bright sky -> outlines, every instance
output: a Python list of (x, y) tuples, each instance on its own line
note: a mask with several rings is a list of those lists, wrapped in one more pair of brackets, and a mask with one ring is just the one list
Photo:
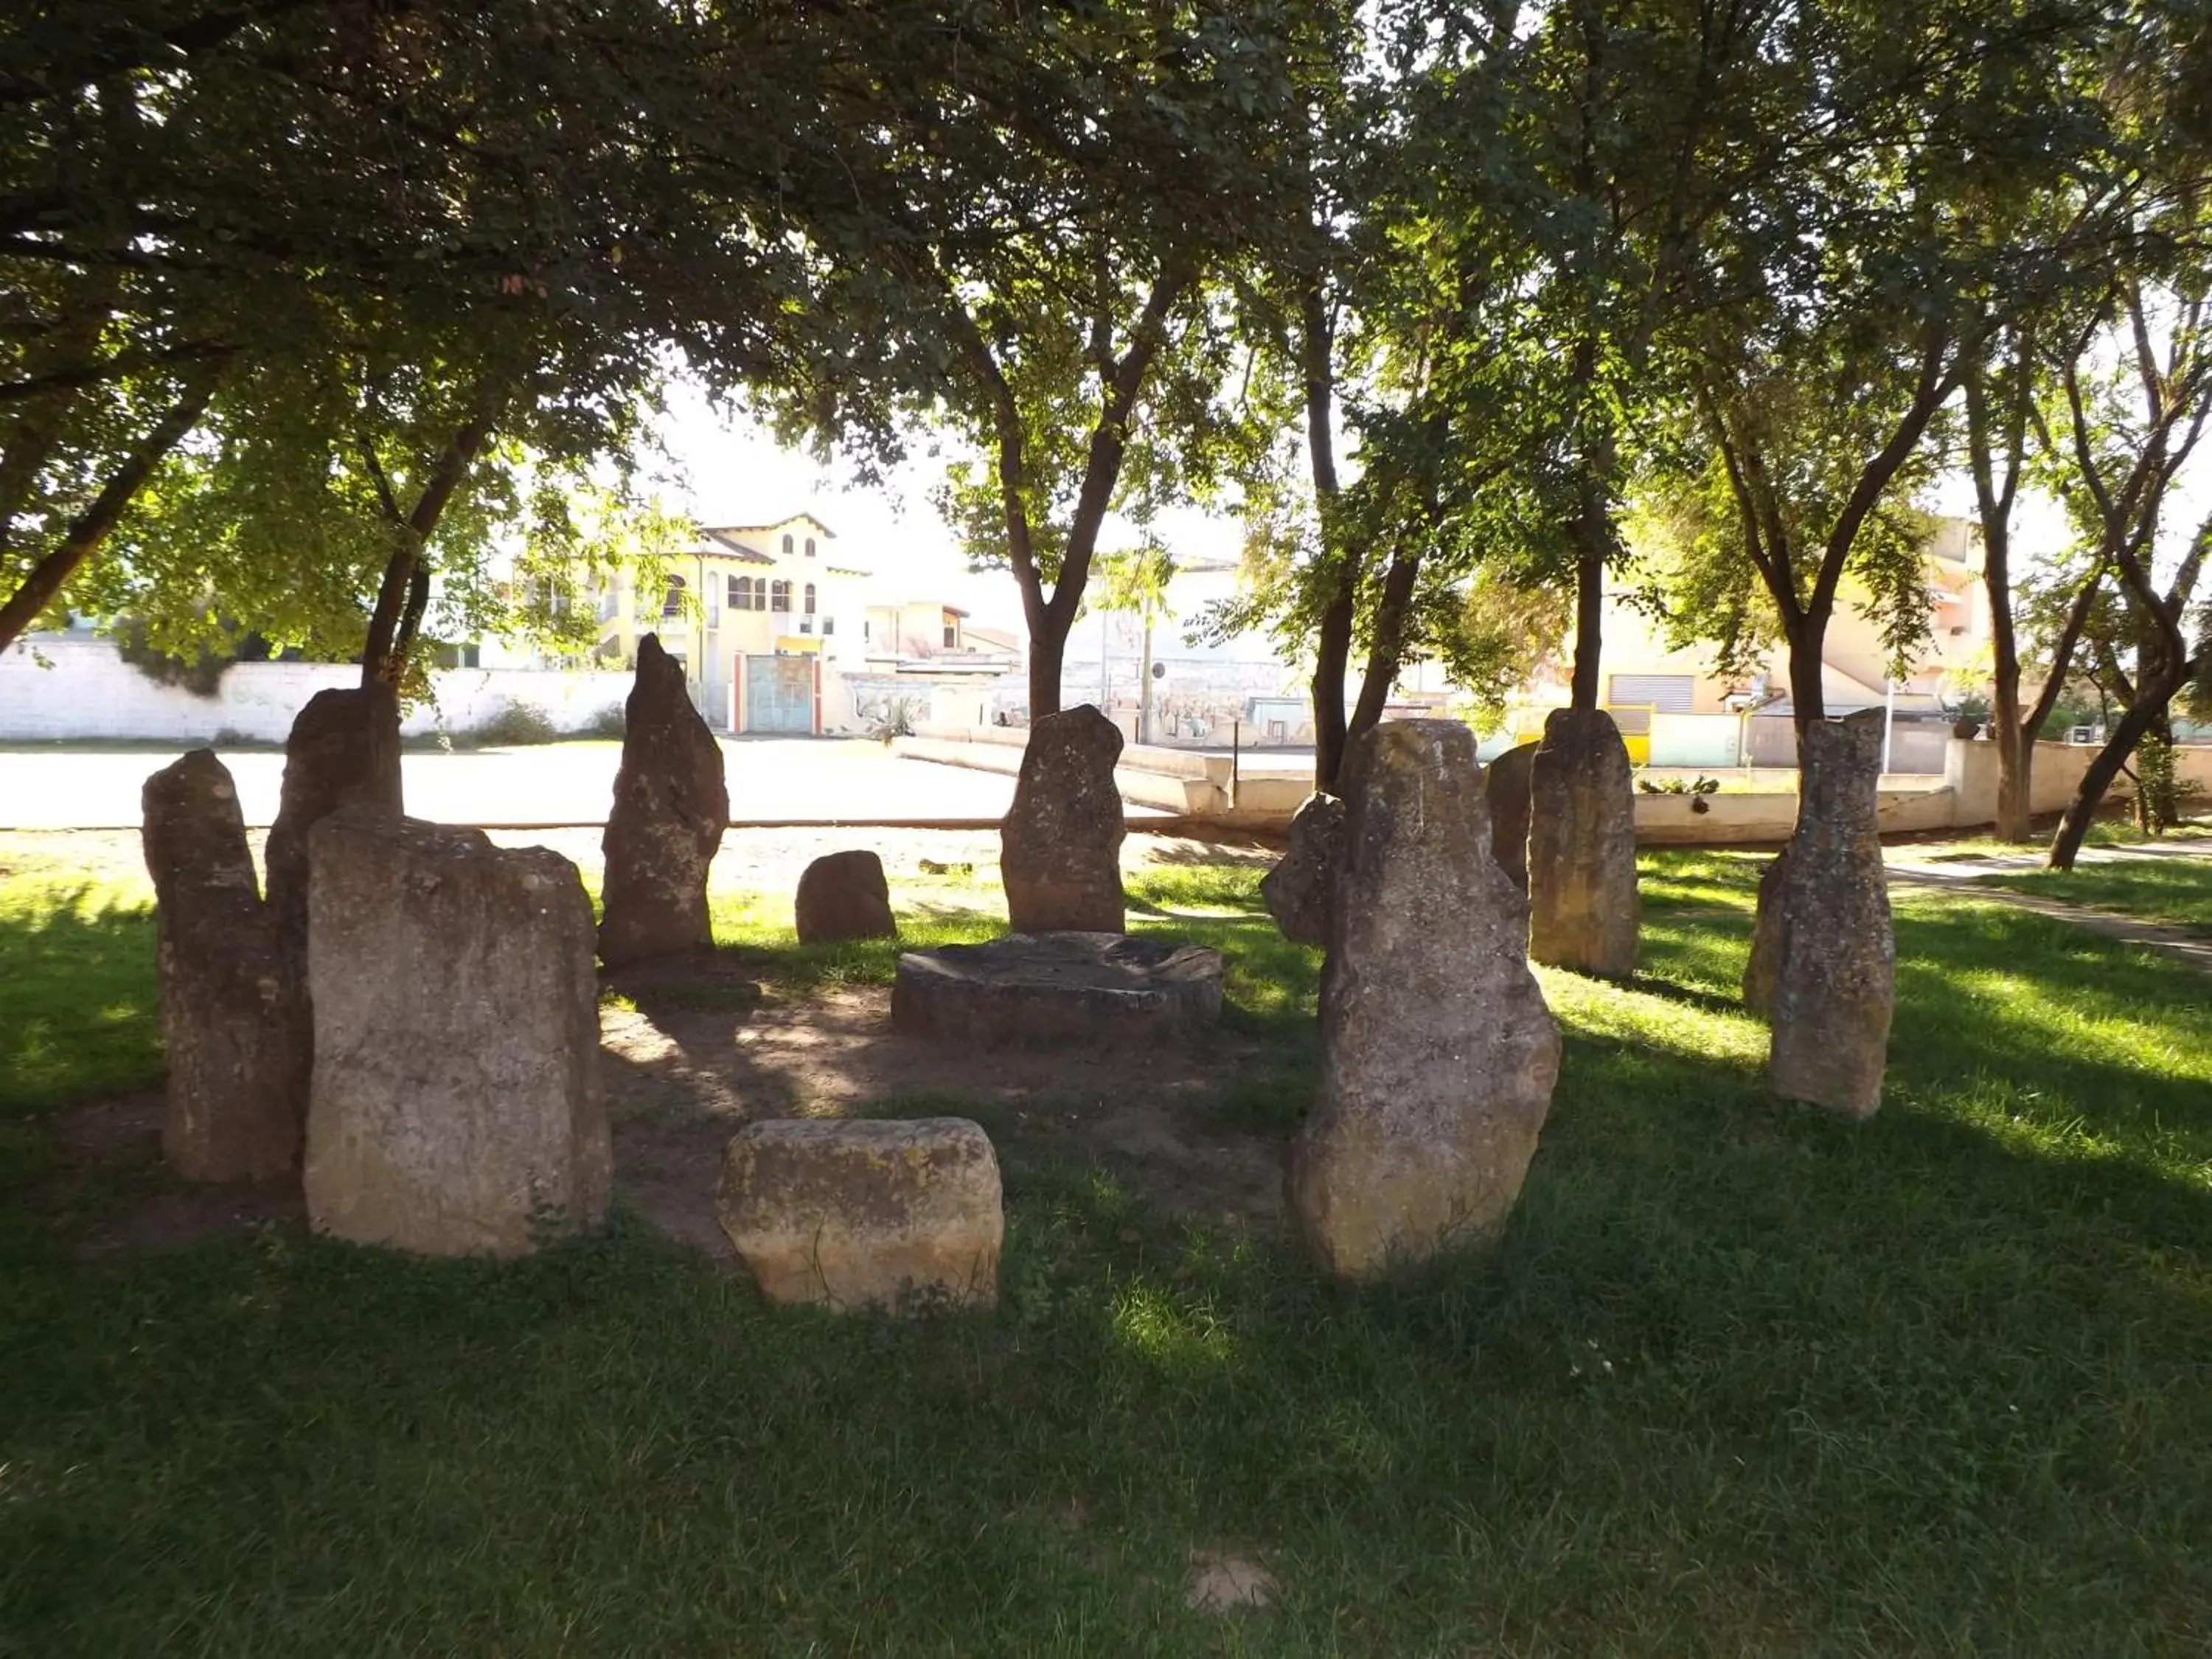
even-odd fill
[[(807, 454), (784, 449), (769, 433), (741, 415), (726, 420), (697, 390), (680, 386), (672, 396), (661, 438), (681, 472), (673, 492), (703, 525), (762, 524), (810, 510), (837, 532), (839, 556), (873, 573), (874, 586), (884, 597), (945, 601), (967, 609), (978, 623), (1022, 632), (1021, 606), (1013, 578), (1008, 571), (971, 572), (930, 496), (943, 477), (943, 459), (917, 453), (880, 486), (860, 485), (844, 465), (822, 465)], [(1192, 511), (1164, 515), (1157, 530), (1179, 559), (1236, 559), (1242, 532), (1232, 521)], [(1110, 523), (1101, 545), (1112, 548), (1115, 526)]]
[[(930, 497), (943, 475), (943, 460), (918, 452), (880, 486), (859, 485), (844, 465), (822, 465), (805, 454), (784, 449), (767, 431), (742, 416), (725, 419), (697, 390), (680, 386), (672, 395), (662, 438), (680, 471), (674, 493), (703, 524), (760, 524), (810, 510), (838, 532), (840, 555), (873, 572), (875, 589), (886, 598), (947, 601), (968, 610), (981, 625), (1024, 632), (1018, 596), (1010, 572), (971, 572)], [(1182, 562), (1237, 560), (1242, 533), (1235, 521), (1192, 509), (1164, 515), (1157, 530)], [(2069, 532), (2054, 501), (2024, 489), (2014, 534), (2022, 565), (2063, 548)], [(2192, 466), (2175, 487), (2160, 564), (2169, 566), (2212, 495), (2212, 465)], [(1929, 504), (1938, 512), (1972, 519), (1975, 511), (1971, 480), (1960, 471), (1942, 477)], [(1226, 590), (1227, 577), (1212, 577), (1177, 586), (1180, 610)], [(1115, 546), (1116, 527), (1110, 523), (1103, 545)]]

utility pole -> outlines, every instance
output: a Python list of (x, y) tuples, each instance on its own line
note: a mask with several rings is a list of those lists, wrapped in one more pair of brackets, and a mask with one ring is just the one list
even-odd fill
[(1149, 609), (1144, 613), (1140, 673), (1141, 677), (1138, 732), (1140, 745), (1152, 742), (1153, 667), (1152, 644), (1153, 618)]

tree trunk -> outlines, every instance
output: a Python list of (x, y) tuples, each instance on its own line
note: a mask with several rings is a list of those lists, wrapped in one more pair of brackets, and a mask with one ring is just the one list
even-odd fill
[(1801, 741), (1808, 728), (1826, 717), (1822, 665), (1826, 617), (1808, 615), (1800, 619), (1792, 630), (1789, 643), (1788, 665), (1795, 726)]
[(1060, 688), (1068, 629), (1055, 618), (1045, 613), (1031, 623), (1028, 670), (1030, 717), (1032, 726), (1042, 716), (1060, 712)]
[(1406, 626), (1421, 561), (1419, 554), (1395, 556), (1385, 577), (1376, 611), (1375, 633), (1359, 695), (1347, 726), (1346, 745), (1378, 724), (1395, 683), (1403, 652)]
[(1318, 792), (1334, 794), (1348, 738), (1344, 685), (1350, 659), (1356, 596), (1356, 574), (1347, 561), (1340, 569), (1337, 587), (1320, 619), (1311, 694), (1315, 714), (1316, 750), (1315, 788)]
[(1602, 608), (1606, 562), (1601, 543), (1584, 531), (1582, 545), (1577, 549), (1576, 569), (1577, 622), (1571, 690), (1571, 706), (1576, 710), (1595, 710), (1600, 705)]
[(2046, 867), (2070, 871), (2102, 800), (2142, 738), (2166, 719), (2172, 697), (2189, 678), (2187, 672), (2167, 677), (2156, 694), (2140, 693), (2088, 767), (2054, 836), (2046, 858)]
[(1342, 546), (1337, 520), (1340, 484), (1334, 448), (1333, 416), (1334, 384), (1333, 330), (1322, 288), (1317, 283), (1308, 285), (1300, 298), (1304, 396), (1310, 471), (1322, 538), (1322, 557), (1333, 574), (1333, 587), (1318, 622), (1315, 668), (1310, 688), (1316, 738), (1316, 791), (1334, 793), (1348, 737), (1345, 692), (1356, 611), (1358, 568), (1349, 549)]
[(92, 504), (67, 527), (60, 544), (38, 562), (0, 607), (0, 650), (11, 644), (38, 619), (78, 568), (100, 549), (157, 466), (194, 427), (210, 400), (220, 371), (211, 365), (189, 380), (167, 413), (117, 468)]
[[(2016, 695), (2008, 699), (2000, 696), (1990, 733), (1998, 749), (1999, 780), (1996, 827), (1998, 840), (2022, 843), (2032, 839), (2033, 771), (2035, 738), (2024, 729), (2018, 714)], [(2004, 704), (2009, 700), (2014, 710), (2008, 714)]]
[[(1615, 454), (1613, 439), (1607, 434), (1580, 459), (1580, 501), (1573, 531), (1576, 556), (1576, 633), (1571, 684), (1571, 707), (1580, 711), (1600, 708), (1602, 613), (1606, 575), (1614, 553), (1614, 533), (1607, 493)], [(1586, 378), (1595, 374), (1595, 349), (1586, 347), (1577, 350), (1577, 369)]]
[(363, 686), (382, 683), (397, 687), (403, 678), (429, 591), (426, 547), (447, 504), (465, 479), (469, 469), (489, 434), (495, 415), (493, 404), (486, 401), (459, 428), (431, 469), (413, 509), (404, 520), (389, 523), (395, 544), (384, 572), (367, 633), (362, 660)]

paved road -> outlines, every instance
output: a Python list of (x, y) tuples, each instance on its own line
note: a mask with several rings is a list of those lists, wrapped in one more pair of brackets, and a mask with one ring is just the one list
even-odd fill
[[(723, 741), (733, 820), (740, 822), (870, 821), (958, 822), (1000, 817), (1012, 800), (1012, 776), (895, 757), (873, 741), (761, 738)], [(408, 810), (442, 822), (527, 827), (603, 823), (619, 757), (619, 744), (599, 741), (460, 753), (409, 752), (402, 763)], [(140, 790), (145, 777), (183, 751), (149, 746), (128, 750), (0, 749), (0, 830), (135, 828), (140, 821)], [(248, 825), (269, 824), (276, 809), (283, 757), (266, 750), (224, 754), (236, 780)]]

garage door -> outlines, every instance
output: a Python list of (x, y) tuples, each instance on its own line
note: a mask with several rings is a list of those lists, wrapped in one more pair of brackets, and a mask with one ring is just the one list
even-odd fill
[(1663, 713), (1691, 713), (1694, 707), (1694, 677), (1690, 675), (1651, 675), (1617, 674), (1610, 676), (1608, 703), (1619, 707), (1647, 707)]
[(746, 659), (745, 730), (760, 732), (811, 733), (814, 730), (814, 659), (811, 656), (750, 656)]

